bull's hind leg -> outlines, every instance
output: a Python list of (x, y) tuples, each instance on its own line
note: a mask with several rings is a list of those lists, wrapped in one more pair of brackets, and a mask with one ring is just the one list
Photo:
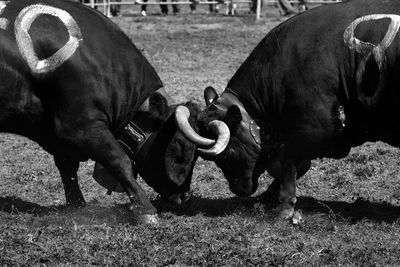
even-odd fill
[(62, 180), (65, 192), (66, 200), (67, 205), (77, 207), (85, 205), (85, 201), (79, 186), (77, 177), (77, 173), (79, 166), (79, 161), (66, 159), (61, 156), (55, 155), (54, 157), (55, 163), (60, 173)]
[(144, 191), (135, 179), (132, 169), (131, 162), (129, 158), (118, 143), (108, 128), (104, 125), (98, 125), (92, 124), (82, 129), (63, 129), (59, 132), (62, 139), (74, 144), (76, 146), (88, 156), (101, 164), (114, 176), (123, 187), (131, 202), (131, 209), (137, 216), (138, 221), (144, 223), (157, 223), (156, 209), (151, 203)]

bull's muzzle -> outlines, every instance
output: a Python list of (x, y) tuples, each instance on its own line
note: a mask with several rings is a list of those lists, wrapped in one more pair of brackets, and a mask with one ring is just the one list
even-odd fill
[(192, 191), (187, 191), (187, 192), (175, 194), (168, 196), (162, 196), (162, 199), (168, 203), (176, 205), (180, 205), (185, 203), (189, 201), (191, 198), (193, 194)]
[(230, 191), (239, 197), (246, 197), (251, 195), (256, 191), (258, 186), (258, 182), (251, 179), (241, 179), (237, 178), (232, 180), (229, 184)]

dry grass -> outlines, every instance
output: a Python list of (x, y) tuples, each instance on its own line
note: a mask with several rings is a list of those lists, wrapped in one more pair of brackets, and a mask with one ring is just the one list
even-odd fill
[[(135, 225), (126, 206), (127, 198), (116, 193), (109, 197), (91, 178), (93, 162), (82, 163), (79, 175), (84, 194), (89, 204), (83, 209), (65, 210), (62, 186), (51, 156), (42, 151), (37, 145), (22, 137), (3, 134), (1, 138), (0, 159), (0, 266), (80, 266), (89, 265), (142, 266), (225, 266), (308, 265), (400, 265), (399, 188), (399, 151), (382, 143), (368, 144), (352, 150), (351, 154), (343, 160), (322, 159), (313, 161), (312, 169), (298, 183), (299, 207), (306, 221), (298, 227), (286, 222), (276, 221), (271, 211), (257, 202), (257, 198), (237, 199), (230, 193), (221, 172), (211, 163), (199, 160), (196, 166), (193, 182), (194, 199), (184, 207), (172, 208), (164, 205), (150, 188), (144, 186), (160, 212), (161, 224), (158, 228)], [(130, 16), (114, 19), (144, 53), (160, 74), (169, 92), (178, 100), (193, 98), (202, 103), (202, 90), (208, 85), (214, 85), (221, 93), (227, 81), (256, 44), (278, 21), (276, 14), (258, 23), (253, 23), (253, 18), (245, 15), (238, 17), (202, 15), (181, 15), (174, 17), (151, 16), (146, 18)], [(260, 186), (256, 196), (265, 190), (272, 179), (266, 174), (260, 178)]]

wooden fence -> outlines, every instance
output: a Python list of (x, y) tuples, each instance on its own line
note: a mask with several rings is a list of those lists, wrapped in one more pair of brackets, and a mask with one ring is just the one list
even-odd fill
[[(122, 0), (119, 2), (111, 0), (103, 0), (103, 2), (95, 2), (95, 0), (90, 0), (86, 5), (93, 7), (104, 7), (104, 12), (107, 16), (111, 16), (111, 6), (116, 5), (179, 5), (188, 5), (193, 4), (193, 1), (178, 0), (177, 2), (172, 2), (168, 0), (167, 2), (163, 2), (151, 0), (147, 2), (143, 2), (142, 0)], [(227, 6), (227, 14), (234, 14), (236, 5), (250, 4), (253, 2), (250, 0), (223, 0), (219, 1), (211, 0), (212, 1), (200, 0), (201, 1), (196, 0), (196, 5), (213, 4), (223, 4)], [(256, 0), (257, 4), (256, 19), (259, 20), (261, 13), (261, 1), (265, 4), (276, 4), (278, 0)], [(340, 2), (342, 0), (306, 0), (307, 4), (313, 5), (314, 4), (327, 4)], [(299, 4), (299, 0), (286, 0), (292, 4)]]

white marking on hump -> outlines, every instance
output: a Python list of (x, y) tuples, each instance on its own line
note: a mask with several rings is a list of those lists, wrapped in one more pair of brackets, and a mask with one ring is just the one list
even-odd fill
[[(385, 55), (385, 51), (391, 44), (395, 38), (399, 30), (400, 24), (400, 16), (393, 14), (371, 14), (359, 18), (353, 21), (346, 29), (343, 34), (344, 42), (348, 45), (350, 49), (356, 50), (356, 51), (364, 56), (361, 61), (358, 67), (356, 74), (356, 79), (359, 84), (362, 80), (362, 76), (364, 75), (366, 64), (371, 56), (373, 56), (378, 66), (379, 71), (383, 74), (384, 73), (385, 65), (384, 64), (386, 60)], [(354, 32), (358, 25), (363, 22), (373, 20), (383, 19), (388, 17), (391, 21), (391, 22), (384, 37), (381, 42), (377, 45), (367, 42), (362, 41), (354, 37)], [(381, 75), (379, 83), (380, 85), (383, 81), (383, 75)]]
[[(7, 29), (9, 24), (9, 20), (5, 18), (0, 18), (0, 29), (6, 30)], [(1, 16), (4, 10), (4, 9), (9, 2), (10, 1), (0, 1), (0, 16)]]
[[(82, 40), (82, 35), (79, 27), (75, 21), (68, 12), (54, 7), (40, 4), (35, 4), (25, 7), (18, 15), (15, 22), (15, 32), (17, 45), (19, 50), (32, 72), (36, 74), (44, 74), (54, 70), (60, 66), (73, 55)], [(32, 39), (29, 34), (29, 30), (32, 24), (39, 16), (44, 14), (54, 16), (61, 20), (66, 27), (69, 35), (69, 39), (66, 44), (51, 56), (45, 59), (39, 60), (34, 50)]]
[[(355, 20), (348, 26), (344, 32), (344, 41), (351, 49), (355, 49), (359, 53), (364, 55), (368, 55), (372, 52), (375, 59), (378, 64), (379, 69), (381, 69), (384, 58), (384, 51), (390, 46), (397, 34), (399, 30), (400, 24), (400, 16), (392, 14), (371, 14), (359, 18)], [(354, 32), (358, 25), (363, 22), (371, 20), (385, 19), (383, 18), (389, 18), (391, 21), (385, 36), (379, 44), (375, 46), (375, 45), (368, 42), (364, 42), (354, 37)]]

